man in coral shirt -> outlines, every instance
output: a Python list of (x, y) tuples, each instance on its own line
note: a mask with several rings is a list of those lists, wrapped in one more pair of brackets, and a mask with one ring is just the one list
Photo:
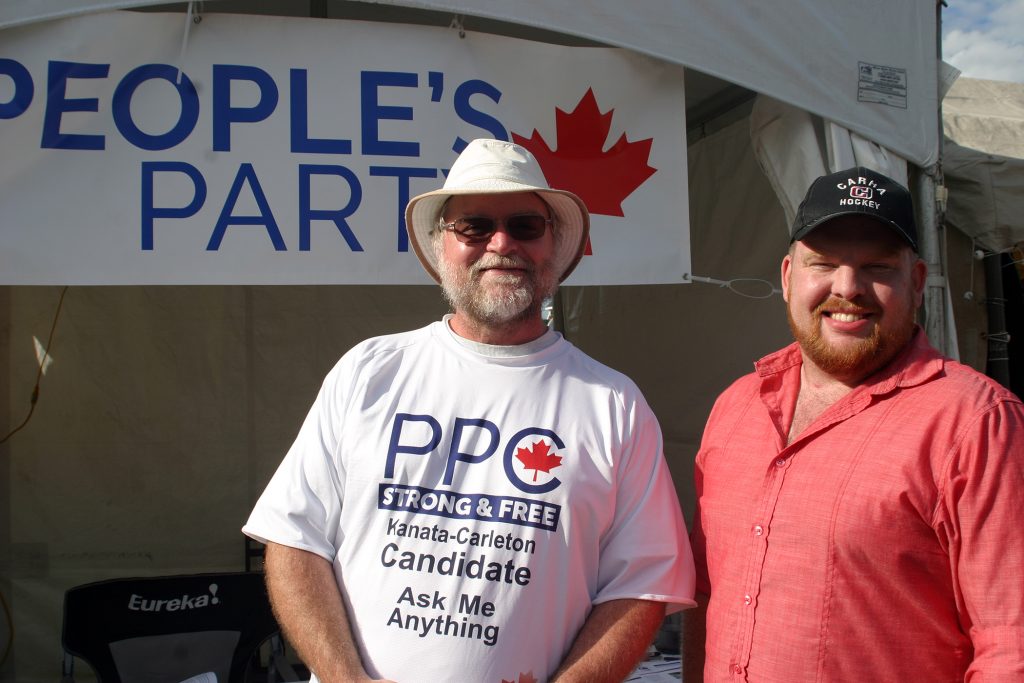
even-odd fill
[(697, 512), (692, 535), (699, 591), (705, 593), (706, 617), (691, 611), (684, 642), (688, 680), (733, 681), (779, 682), (832, 681), (1020, 681), (1024, 679), (1024, 542), (1019, 516), (1024, 507), (1024, 408), (1018, 398), (988, 378), (935, 352), (914, 320), (928, 271), (919, 256), (910, 194), (892, 179), (865, 168), (854, 168), (817, 179), (798, 210), (789, 251), (781, 265), (784, 298), (795, 343), (756, 362), (755, 372), (738, 380), (715, 402), (696, 461)]

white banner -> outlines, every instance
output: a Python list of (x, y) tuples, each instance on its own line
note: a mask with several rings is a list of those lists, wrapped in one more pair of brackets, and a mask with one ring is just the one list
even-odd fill
[(0, 43), (0, 284), (429, 284), (408, 244), (403, 215), (407, 198), (441, 186), (447, 169), (468, 140), (479, 137), (509, 138), (532, 149), (553, 186), (574, 191), (586, 201), (592, 213), (591, 246), (568, 285), (678, 283), (690, 269), (683, 69), (623, 50), (571, 48), (476, 33), (411, 25), (233, 15), (206, 15), (186, 33), (185, 15), (113, 12), (3, 30)]

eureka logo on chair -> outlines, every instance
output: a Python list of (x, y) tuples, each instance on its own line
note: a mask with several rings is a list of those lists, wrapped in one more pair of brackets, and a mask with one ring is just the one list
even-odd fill
[(187, 594), (171, 599), (160, 598), (156, 599), (149, 599), (134, 593), (130, 597), (128, 603), (128, 610), (132, 611), (153, 612), (169, 612), (196, 609), (218, 604), (221, 600), (216, 596), (218, 589), (218, 584), (209, 584), (209, 594), (200, 595), (194, 597)]

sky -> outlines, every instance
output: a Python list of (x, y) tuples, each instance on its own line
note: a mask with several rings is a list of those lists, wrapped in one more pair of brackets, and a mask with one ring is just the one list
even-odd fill
[(947, 4), (942, 13), (942, 37), (943, 59), (961, 71), (963, 76), (1024, 83), (1024, 0), (946, 0)]

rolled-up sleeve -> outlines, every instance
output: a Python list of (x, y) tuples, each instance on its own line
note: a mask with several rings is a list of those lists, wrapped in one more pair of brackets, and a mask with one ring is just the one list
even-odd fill
[(974, 647), (974, 655), (965, 678), (968, 683), (1024, 680), (1024, 531), (1020, 517), (1024, 514), (1024, 409), (1020, 403), (1010, 400), (997, 400), (990, 406), (982, 406), (975, 418), (964, 426), (961, 438), (952, 446), (934, 523), (935, 528), (948, 550), (956, 600), (963, 627)]

